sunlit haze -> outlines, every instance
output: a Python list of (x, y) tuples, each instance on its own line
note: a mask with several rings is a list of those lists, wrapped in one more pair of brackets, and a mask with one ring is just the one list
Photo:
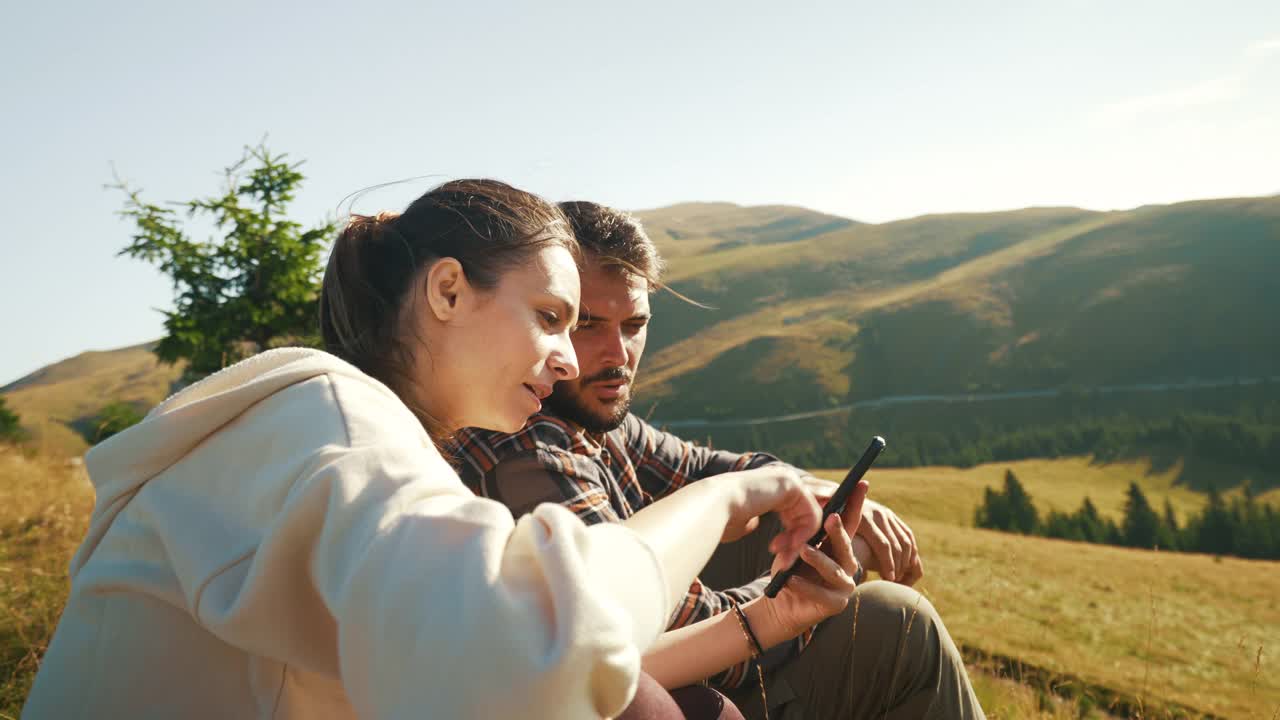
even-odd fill
[(635, 210), (686, 201), (795, 204), (873, 223), (936, 212), (998, 210), (1045, 204), (1111, 209), (1180, 200), (1280, 193), (1280, 2), (803, 3), (578, 3), (503, 5), (484, 3), (24, 3), (7, 7), (0, 29), (0, 192), (5, 208), (0, 306), (5, 308), (0, 384), (83, 350), (114, 348), (160, 337), (172, 289), (156, 269), (114, 254), (129, 241), (131, 227), (116, 215), (123, 197), (105, 186), (116, 172), (156, 202), (217, 193), (221, 169), (266, 135), (270, 147), (305, 161), (306, 181), (293, 215), (305, 224), (343, 212), (342, 199), (361, 188), (405, 178), (431, 176), (360, 196), (354, 209), (398, 208), (433, 183), (457, 176), (492, 175), (555, 200), (590, 199)]

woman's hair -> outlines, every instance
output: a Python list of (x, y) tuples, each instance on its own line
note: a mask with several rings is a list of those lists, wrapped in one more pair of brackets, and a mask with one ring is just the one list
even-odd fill
[(425, 267), (444, 257), (458, 260), (470, 285), (484, 291), (496, 287), (503, 272), (522, 263), (543, 247), (562, 246), (579, 258), (578, 245), (562, 212), (537, 196), (492, 179), (467, 179), (448, 182), (427, 192), (400, 214), (353, 215), (334, 243), (325, 273), (320, 296), (320, 327), (324, 348), (390, 387), (418, 417), (438, 445), (445, 437), (448, 429), (422, 409), (413, 370), (416, 353), (426, 348), (426, 340), (415, 333), (409, 314), (416, 305), (415, 281)]

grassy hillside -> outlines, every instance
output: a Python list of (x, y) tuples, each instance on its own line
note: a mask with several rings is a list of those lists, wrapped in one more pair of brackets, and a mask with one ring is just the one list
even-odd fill
[[(959, 644), (1016, 659), (1070, 679), (1115, 690), (1153, 709), (1169, 701), (1227, 718), (1272, 718), (1280, 709), (1280, 603), (1280, 563), (1156, 553), (1003, 534), (930, 521), (913, 523), (928, 559), (928, 574), (922, 589), (942, 613)], [(1163, 717), (1157, 710), (1146, 717)]]
[[(873, 472), (873, 493), (912, 521), (929, 563), (924, 590), (942, 611), (958, 641), (999, 668), (1025, 662), (1038, 676), (1080, 685), (1099, 698), (1118, 699), (1144, 717), (1164, 717), (1169, 702), (1228, 717), (1280, 718), (1280, 564), (1138, 551), (986, 532), (969, 527), (984, 487), (997, 487), (1006, 468), (1013, 468), (1040, 509), (1074, 510), (1087, 494), (1103, 513), (1118, 519), (1126, 483), (1137, 480), (1157, 508), (1167, 498), (1183, 518), (1201, 505), (1204, 486), (1235, 487), (1246, 479), (1280, 504), (1280, 476), (1271, 465), (1238, 463), (1237, 447), (1280, 448), (1280, 383), (1134, 392), (1094, 391), (1099, 387), (1212, 378), (1280, 376), (1280, 282), (1280, 197), (1207, 201), (1106, 213), (1067, 208), (1037, 208), (1005, 213), (938, 215), (872, 226), (795, 207), (692, 203), (638, 213), (670, 262), (673, 287), (716, 308), (708, 312), (658, 294), (636, 410), (663, 419), (738, 419), (831, 408), (891, 396), (1066, 388), (1060, 397), (870, 405), (798, 422), (679, 429), (720, 446), (768, 448), (804, 464), (856, 454), (872, 432), (891, 438), (882, 465), (926, 465), (941, 457), (983, 461), (973, 449), (993, 436), (1047, 428), (1109, 440), (1107, 462), (1075, 458), (994, 463), (965, 469), (926, 467)], [(145, 346), (77, 355), (0, 389), (32, 435), (35, 457), (0, 448), (0, 657), (6, 681), (0, 688), (0, 716), (15, 714), (66, 592), (65, 563), (80, 537), (92, 498), (79, 467), (46, 458), (84, 452), (96, 413), (113, 400), (148, 408), (168, 395), (182, 368), (159, 365)], [(1076, 709), (986, 672), (977, 681), (993, 717), (1070, 717)], [(1215, 435), (1173, 436), (1163, 445), (1117, 443), (1111, 422), (1157, 423), (1182, 413), (1241, 421)]]
[[(777, 398), (823, 396), (831, 403), (888, 395), (1123, 383), (1215, 377), (1280, 375), (1280, 333), (1259, 331), (1275, 322), (1271, 308), (1280, 307), (1280, 285), (1269, 280), (1280, 266), (1280, 197), (1207, 201), (1108, 213), (1063, 209), (1033, 209), (1007, 213), (935, 216), (879, 225), (853, 225), (786, 243), (686, 246), (663, 230), (658, 243), (671, 258), (671, 282), (675, 288), (717, 309), (701, 310), (664, 295), (657, 296), (642, 389), (645, 400), (662, 402), (665, 417), (705, 416), (705, 403), (686, 391), (697, 386), (720, 394), (725, 415), (748, 412), (732, 389), (750, 383)], [(777, 359), (768, 367), (754, 362), (762, 354)]]
[[(923, 589), (943, 614), (957, 642), (974, 649), (1028, 663), (1060, 679), (1104, 687), (1151, 707), (1168, 701), (1225, 717), (1270, 718), (1280, 707), (1280, 563), (1129, 550), (1005, 534), (968, 528), (984, 487), (998, 488), (1005, 468), (1013, 469), (1040, 509), (1074, 510), (1088, 494), (1104, 515), (1120, 519), (1125, 484), (1137, 480), (1154, 504), (1169, 499), (1181, 517), (1202, 506), (1202, 497), (1174, 485), (1176, 470), (1152, 468), (1148, 463), (1099, 463), (1078, 459), (979, 466), (965, 471), (947, 467), (872, 471), (872, 495), (908, 517), (924, 549), (927, 565)], [(836, 480), (841, 472), (818, 472)]]
[(790, 243), (860, 224), (847, 219), (796, 207), (782, 206), (766, 206), (744, 207), (728, 203), (684, 203), (638, 213), (652, 238), (663, 246), (670, 258), (704, 256), (746, 246)]
[[(743, 207), (726, 203), (691, 203), (638, 212), (669, 261), (672, 286), (716, 309), (697, 309), (663, 293), (654, 297), (655, 318), (640, 378), (638, 410), (666, 420), (749, 417), (808, 411), (887, 396), (978, 392), (1280, 375), (1280, 336), (1271, 310), (1280, 306), (1280, 284), (1270, 280), (1280, 267), (1280, 197), (1204, 201), (1105, 213), (1069, 208), (1034, 208), (1010, 212), (938, 215), (873, 225), (788, 206)], [(180, 369), (159, 366), (141, 346), (103, 353), (84, 353), (1, 389), (39, 443), (49, 451), (82, 452), (86, 427), (102, 404), (119, 399), (145, 408), (163, 398)], [(1040, 421), (1058, 421), (1059, 408), (1041, 406)], [(833, 420), (815, 431), (832, 432)]]
[(168, 366), (158, 362), (147, 344), (109, 351), (86, 352), (42, 369), (0, 389), (10, 406), (19, 416), (23, 425), (32, 435), (31, 444), (49, 454), (77, 455), (83, 453), (89, 444), (85, 436), (92, 437), (93, 419), (106, 404), (117, 401), (131, 404), (145, 411), (165, 398), (181, 374), (182, 366)]
[[(1152, 718), (1181, 717), (1168, 711), (1171, 703), (1224, 717), (1271, 719), (1280, 707), (1280, 564), (1117, 549), (995, 533), (966, 527), (972, 503), (983, 485), (997, 483), (1004, 465), (957, 471), (946, 467), (872, 472), (873, 493), (904, 513), (919, 536), (928, 566), (921, 589), (941, 611), (955, 639), (967, 650), (977, 689), (991, 719), (1101, 717), (1088, 707), (1120, 700), (1129, 709), (1116, 716)], [(85, 528), (93, 497), (79, 466), (0, 448), (0, 695), (0, 717), (16, 718), (67, 593), (66, 565)], [(1096, 465), (1080, 460), (1021, 463), (1013, 466), (1034, 498), (1070, 506), (1078, 502), (1078, 492), (1089, 492), (1107, 514), (1119, 511), (1106, 491), (1146, 467), (1127, 464)], [(1194, 507), (1197, 499), (1171, 486), (1168, 472), (1141, 475), (1153, 498), (1167, 490), (1181, 511)], [(1011, 658), (1027, 678), (1035, 674), (1040, 689), (1002, 679)], [(1084, 703), (1055, 700), (1044, 691), (1048, 687), (1072, 686), (1074, 695), (1092, 699)]]
[(84, 535), (93, 503), (93, 494), (82, 467), (61, 460), (29, 455), (0, 444), (0, 680), (0, 718), (16, 718), (60, 613), (68, 591), (67, 568), (72, 554)]

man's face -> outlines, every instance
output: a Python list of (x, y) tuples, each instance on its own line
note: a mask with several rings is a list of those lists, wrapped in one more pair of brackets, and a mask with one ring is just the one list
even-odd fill
[(552, 395), (546, 401), (547, 407), (556, 414), (577, 423), (592, 432), (604, 432), (617, 428), (629, 411), (632, 400), (632, 384), (645, 345), (650, 314), (647, 281), (624, 271), (603, 267), (589, 256), (581, 277), (581, 299), (578, 326), (571, 337), (580, 367), (580, 374), (577, 379), (557, 382)]

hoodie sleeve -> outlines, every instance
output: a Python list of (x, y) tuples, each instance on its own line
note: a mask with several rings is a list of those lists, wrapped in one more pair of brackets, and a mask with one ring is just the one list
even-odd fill
[(663, 572), (652, 550), (633, 532), (619, 524), (587, 527), (567, 510), (552, 504), (542, 505), (516, 523), (501, 504), (472, 496), (433, 448), (359, 448), (340, 453), (295, 488), (309, 497), (291, 505), (320, 511), (309, 564), (316, 589), (337, 624), (341, 679), (354, 706), (363, 717), (469, 717), (586, 718), (617, 715), (634, 695), (642, 653), (662, 631), (668, 613)]

